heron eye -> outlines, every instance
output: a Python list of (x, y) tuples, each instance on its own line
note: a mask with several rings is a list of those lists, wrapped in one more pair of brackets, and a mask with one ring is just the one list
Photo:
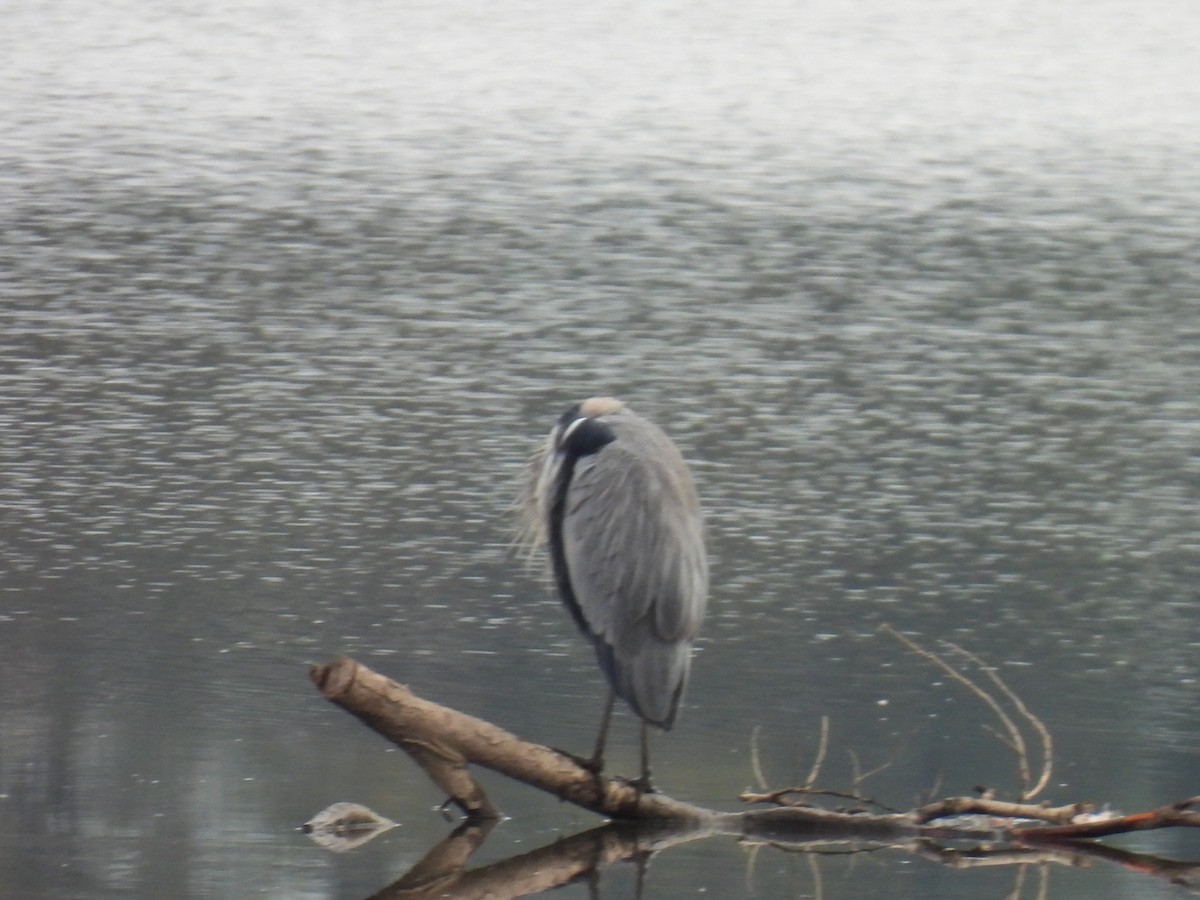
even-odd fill
[(581, 417), (567, 425), (560, 440), (560, 448), (577, 457), (594, 453), (615, 439), (615, 435), (610, 428), (593, 418)]

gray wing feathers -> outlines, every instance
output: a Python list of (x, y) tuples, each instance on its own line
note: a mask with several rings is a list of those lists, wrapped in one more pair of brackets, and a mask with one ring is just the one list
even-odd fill
[(618, 439), (593, 455), (579, 459), (568, 495), (563, 527), (564, 547), (578, 604), (593, 636), (613, 648), (615, 689), (647, 719), (669, 726), (690, 664), (691, 643), (698, 634), (707, 599), (707, 565), (704, 551), (702, 519), (694, 487), (681, 456), (664, 434), (644, 420), (637, 419), (618, 430)]

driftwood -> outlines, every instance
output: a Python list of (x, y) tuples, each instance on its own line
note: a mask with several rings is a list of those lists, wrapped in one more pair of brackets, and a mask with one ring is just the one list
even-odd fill
[[(527, 742), (496, 725), (431, 702), (347, 657), (311, 669), (310, 676), (324, 696), (406, 751), (466, 817), (463, 822), (400, 879), (368, 900), (522, 897), (545, 892), (581, 879), (596, 879), (603, 868), (624, 860), (638, 863), (638, 896), (642, 895), (643, 862), (653, 854), (677, 844), (714, 836), (731, 836), (748, 845), (795, 853), (899, 852), (955, 868), (1015, 866), (1018, 895), (1027, 871), (1039, 871), (1043, 897), (1049, 865), (1076, 867), (1098, 860), (1200, 892), (1200, 863), (1138, 854), (1092, 842), (1092, 838), (1157, 828), (1200, 827), (1200, 796), (1134, 816), (1096, 812), (1091, 804), (1054, 805), (1030, 802), (1049, 779), (1049, 733), (992, 671), (969, 653), (948, 647), (980, 668), (1017, 714), (1003, 718), (998, 737), (1018, 755), (1021, 786), (1018, 803), (998, 800), (985, 791), (975, 797), (950, 797), (906, 811), (888, 809), (858, 793), (865, 776), (856, 775), (852, 792), (821, 790), (815, 786), (827, 747), (828, 723), (823, 720), (817, 758), (804, 785), (768, 791), (754, 752), (754, 769), (764, 791), (741, 795), (742, 802), (769, 807), (728, 813), (706, 809), (657, 793), (643, 793), (623, 778), (598, 775), (557, 749)], [(471, 774), (471, 765), (490, 769), (610, 819), (610, 823), (496, 863), (468, 870), (468, 862), (501, 815)], [(350, 850), (396, 824), (356, 805), (339, 803), (319, 814), (304, 828), (318, 844), (332, 850)], [(1022, 720), (1032, 728), (1044, 749), (1042, 773), (1035, 779), (1020, 729)], [(998, 710), (990, 692), (964, 675), (955, 679)], [(818, 797), (852, 802), (852, 808), (828, 809), (811, 804)], [(915, 652), (941, 667), (942, 659), (904, 640)]]
[(326, 697), (405, 750), (473, 824), (499, 817), (499, 812), (470, 773), (469, 766), (485, 767), (612, 820), (670, 827), (671, 834), (686, 840), (717, 834), (774, 843), (814, 839), (871, 841), (889, 843), (921, 839), (1002, 841), (1026, 847), (1035, 843), (1088, 838), (1154, 828), (1200, 827), (1200, 796), (1153, 811), (1130, 816), (1099, 815), (1088, 804), (1052, 805), (1001, 801), (984, 796), (949, 798), (908, 811), (879, 813), (819, 808), (797, 798), (821, 792), (803, 788), (742, 796), (748, 802), (776, 804), (772, 808), (727, 812), (709, 810), (657, 793), (643, 793), (625, 779), (594, 774), (572, 757), (550, 747), (526, 742), (496, 725), (431, 702), (347, 657), (311, 669), (311, 678)]
[(555, 795), (561, 799), (613, 819), (662, 819), (680, 823), (705, 821), (710, 815), (707, 811), (656, 793), (643, 795), (622, 779), (598, 777), (572, 758), (552, 748), (525, 742), (498, 726), (420, 698), (406, 688), (345, 657), (324, 666), (314, 667), (310, 675), (327, 699), (349, 711), (373, 729), (402, 748), (468, 817), (479, 819), (496, 818), (501, 815), (469, 772), (468, 765), (478, 765)]

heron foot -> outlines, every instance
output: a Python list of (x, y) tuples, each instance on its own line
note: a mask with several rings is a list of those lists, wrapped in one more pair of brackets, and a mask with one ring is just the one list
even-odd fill
[(650, 773), (646, 772), (640, 777), (636, 779), (628, 781), (629, 786), (634, 788), (640, 795), (655, 794), (657, 791), (650, 777)]
[(603, 758), (593, 757), (584, 757), (570, 752), (557, 747), (551, 747), (555, 752), (569, 759), (577, 765), (593, 774), (598, 776), (603, 772), (604, 766), (604, 762)]

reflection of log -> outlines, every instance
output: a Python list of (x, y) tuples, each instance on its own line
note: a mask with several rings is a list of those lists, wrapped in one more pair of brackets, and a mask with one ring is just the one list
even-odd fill
[[(553, 842), (535, 850), (471, 870), (465, 869), (470, 856), (478, 847), (493, 824), (468, 820), (426, 854), (418, 864), (393, 884), (371, 896), (368, 900), (420, 900), (453, 896), (457, 900), (517, 898), (548, 892), (582, 879), (598, 877), (602, 870), (613, 863), (641, 859), (671, 846), (712, 835), (708, 829), (661, 823), (612, 823)], [(1200, 875), (1200, 865), (1172, 861), (1095, 844), (1067, 841), (1038, 848), (947, 847), (925, 839), (887, 844), (893, 850), (922, 857), (954, 869), (1009, 867), (1022, 869), (1035, 864), (1080, 867), (1095, 859), (1106, 860), (1137, 872), (1157, 876), (1178, 885), (1193, 886)], [(815, 827), (809, 837), (776, 847), (799, 853), (823, 853), (835, 845), (841, 853), (875, 850), (881, 845), (870, 842), (846, 842), (844, 832), (826, 833)]]
[(1135, 874), (1154, 876), (1175, 885), (1190, 888), (1194, 891), (1200, 887), (1200, 862), (1173, 860), (1149, 854), (1139, 853), (1101, 844), (1068, 838), (1041, 838), (1031, 844), (1036, 849), (1058, 853), (1068, 857), (1076, 857), (1075, 865), (1081, 865), (1079, 861), (1097, 859), (1115, 864)]
[(381, 900), (404, 897), (408, 900), (425, 897), (470, 896), (459, 891), (459, 884), (464, 878), (467, 861), (482, 844), (497, 819), (467, 820), (450, 835), (435, 846), (399, 880), (388, 888), (372, 896), (369, 900)]
[(552, 843), (533, 851), (473, 870), (465, 870), (466, 860), (486, 835), (491, 824), (477, 825), (467, 821), (435, 847), (411, 870), (389, 887), (373, 895), (369, 900), (415, 900), (450, 897), (460, 900), (521, 897), (550, 891), (582, 878), (593, 876), (610, 863), (638, 858), (669, 846), (704, 836), (708, 832), (667, 824), (612, 823)]

